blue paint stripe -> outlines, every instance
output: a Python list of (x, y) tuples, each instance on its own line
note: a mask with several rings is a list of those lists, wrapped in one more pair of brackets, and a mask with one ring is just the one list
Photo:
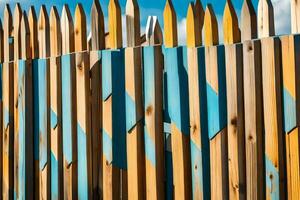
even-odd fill
[(217, 94), (211, 86), (207, 83), (207, 101), (208, 119), (208, 130), (209, 138), (212, 139), (214, 138), (219, 131), (223, 129), (223, 127), (221, 126), (219, 118), (220, 118), (219, 106), (219, 99)]
[(61, 66), (62, 80), (62, 118), (63, 146), (63, 151), (64, 157), (69, 165), (72, 161), (73, 157), (72, 150), (72, 132), (73, 134), (72, 123), (72, 83), (73, 85), (71, 78), (72, 69), (71, 62), (71, 55), (63, 55), (61, 58), (62, 68)]
[(58, 162), (55, 157), (55, 156), (52, 151), (51, 154), (51, 199), (54, 200), (58, 200), (58, 187), (59, 181), (58, 172), (59, 174), (58, 166)]
[(195, 198), (195, 191), (200, 191), (202, 194), (203, 196), (203, 175), (202, 158), (202, 154), (201, 149), (200, 149), (195, 145), (193, 141), (191, 141), (191, 151), (192, 175), (192, 185), (193, 195)]
[(267, 155), (265, 155), (266, 174), (265, 180), (266, 182), (266, 186), (269, 190), (271, 192), (270, 196), (272, 200), (279, 200), (279, 174), (277, 170), (270, 159), (269, 159)]
[(27, 178), (25, 169), (26, 169), (26, 148), (25, 134), (26, 136), (25, 129), (26, 131), (25, 124), (25, 76), (25, 72), (26, 62), (23, 60), (19, 60), (18, 71), (18, 98), (19, 96), (18, 103), (18, 111), (19, 133), (19, 139), (18, 137), (19, 143), (19, 158), (18, 179), (18, 188), (19, 190), (18, 199), (25, 199), (26, 197), (26, 180)]
[(5, 128), (8, 127), (9, 123), (9, 112), (7, 108), (3, 107), (4, 116), (3, 119), (3, 123), (5, 124), (3, 124)]
[(283, 98), (284, 116), (284, 127), (285, 133), (289, 133), (291, 131), (295, 128), (297, 124), (296, 123), (296, 102), (294, 98), (290, 95), (289, 91), (285, 88), (283, 90)]
[(156, 165), (156, 153), (155, 153), (156, 151), (154, 142), (150, 136), (147, 130), (147, 127), (145, 127), (144, 131), (145, 131), (144, 135), (145, 143), (145, 149), (146, 159), (148, 159), (152, 165), (153, 166), (155, 167)]
[(88, 171), (87, 160), (88, 160), (87, 155), (87, 143), (86, 134), (79, 124), (77, 124), (77, 128), (78, 144), (78, 195), (79, 199), (89, 199), (88, 192), (88, 174), (87, 169)]
[(102, 141), (103, 145), (103, 153), (105, 157), (107, 162), (110, 163), (112, 163), (112, 140), (111, 138), (105, 130), (103, 130), (102, 138), (103, 142)]
[(57, 126), (58, 120), (57, 119), (57, 115), (51, 108), (51, 128), (53, 129)]
[(165, 49), (165, 64), (167, 72), (167, 86), (168, 106), (168, 110), (171, 120), (182, 133), (189, 136), (189, 112), (188, 101), (189, 103), (188, 94), (188, 82), (187, 69), (184, 62), (183, 57), (187, 55), (185, 55), (182, 47), (172, 48)]
[(137, 123), (136, 114), (136, 108), (135, 103), (131, 96), (126, 92), (126, 132), (128, 133), (131, 129), (135, 127)]
[(40, 121), (39, 116), (39, 93), (38, 75), (38, 60), (36, 59), (32, 61), (33, 67), (32, 65), (33, 69), (33, 120), (34, 118), (33, 125), (34, 144), (34, 159), (35, 161), (39, 161), (39, 151), (40, 147), (39, 134), (39, 125)]
[(112, 59), (112, 52), (110, 51), (103, 51), (102, 66), (102, 97), (104, 102), (112, 93), (112, 63), (111, 65)]

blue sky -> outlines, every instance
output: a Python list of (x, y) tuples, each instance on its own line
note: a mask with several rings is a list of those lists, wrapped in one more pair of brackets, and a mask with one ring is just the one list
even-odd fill
[[(28, 10), (30, 5), (34, 5), (38, 13), (39, 9), (42, 4), (45, 4), (49, 10), (52, 5), (56, 5), (60, 13), (64, 4), (69, 4), (72, 14), (74, 11), (77, 3), (82, 3), (84, 7), (86, 14), (89, 20), (89, 12), (92, 4), (92, 0), (0, 0), (0, 12), (1, 18), (3, 14), (3, 10), (5, 3), (10, 3), (12, 11), (16, 2), (20, 2), (23, 9)], [(276, 33), (279, 34), (290, 33), (290, 5), (289, 0), (272, 0), (274, 6), (274, 10), (276, 23)], [(158, 16), (160, 24), (163, 25), (163, 11), (166, 0), (138, 0), (140, 8), (141, 16), (141, 25), (143, 30), (146, 25), (147, 17), (150, 15), (154, 15)], [(189, 2), (190, 2), (195, 0), (172, 0), (178, 17), (179, 40), (182, 44), (185, 39), (185, 35), (182, 33), (185, 33), (185, 18)], [(204, 8), (208, 2), (212, 4), (218, 19), (219, 23), (220, 36), (222, 41), (222, 15), (226, 0), (201, 0)], [(242, 6), (243, 0), (232, 0), (238, 16), (240, 15), (240, 11)], [(100, 0), (100, 3), (105, 16), (107, 19), (107, 8), (109, 0)], [(122, 14), (125, 15), (125, 10), (126, 0), (119, 0), (120, 4), (122, 8)], [(258, 0), (252, 0), (254, 7), (257, 8)], [(124, 17), (123, 19), (123, 25), (125, 22)]]

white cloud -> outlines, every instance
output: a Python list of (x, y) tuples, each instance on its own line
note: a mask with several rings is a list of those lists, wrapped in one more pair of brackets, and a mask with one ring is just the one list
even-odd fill
[(285, 34), (289, 34), (291, 29), (291, 17), (290, 0), (272, 0), (273, 4), (274, 12), (274, 17), (275, 23), (276, 35)]

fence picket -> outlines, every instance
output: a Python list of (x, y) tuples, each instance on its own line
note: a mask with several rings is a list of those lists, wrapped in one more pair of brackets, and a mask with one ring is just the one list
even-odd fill
[(261, 38), (273, 36), (275, 35), (274, 13), (273, 6), (270, 0), (259, 0), (258, 4), (257, 13), (257, 17), (258, 33), (258, 37)]
[(300, 5), (299, 1), (295, 0), (291, 0), (291, 32), (294, 34), (296, 34), (300, 32)]
[(13, 48), (12, 23), (13, 23), (12, 14), (10, 8), (6, 3), (4, 11), (4, 49), (7, 49), (4, 52), (4, 62), (2, 70), (3, 82), (2, 86), (3, 96), (3, 158), (3, 199), (13, 199), (14, 175), (14, 108), (13, 99), (14, 91), (13, 93), (14, 83), (14, 76), (13, 63), (9, 62), (13, 59)]
[(31, 6), (28, 13), (29, 30), (30, 34), (30, 44), (31, 58), (38, 58), (38, 39), (37, 19), (36, 12), (34, 6)]

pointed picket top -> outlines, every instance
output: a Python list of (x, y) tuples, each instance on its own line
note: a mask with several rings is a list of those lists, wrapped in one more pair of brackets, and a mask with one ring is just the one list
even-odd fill
[(92, 50), (100, 50), (105, 49), (105, 28), (103, 11), (102, 10), (100, 4), (98, 0), (94, 0), (93, 3), (91, 10), (91, 44)]
[(3, 60), (4, 51), (3, 53), (4, 47), (3, 46), (4, 44), (3, 37), (4, 39), (3, 34), (3, 27), (1, 19), (0, 20), (0, 63), (3, 63), (4, 59)]
[(295, 34), (300, 33), (300, 1), (298, 0), (291, 0), (291, 28), (292, 34)]
[(79, 52), (87, 50), (87, 39), (86, 22), (86, 18), (84, 10), (82, 6), (82, 4), (78, 3), (75, 10), (74, 33), (75, 41), (75, 52)]
[(30, 58), (31, 53), (30, 50), (30, 32), (28, 19), (25, 11), (24, 10), (23, 15), (21, 21), (20, 28), (21, 46), (20, 45), (21, 53), (21, 58), (25, 60), (29, 58)]
[(223, 16), (223, 21), (224, 39), (224, 44), (231, 44), (240, 42), (240, 33), (238, 25), (238, 19), (236, 13), (232, 4), (231, 0), (227, 0), (226, 3)]
[(72, 18), (68, 5), (64, 5), (63, 8), (61, 18), (61, 23), (62, 41), (62, 53), (64, 54), (68, 54), (73, 52), (74, 50), (74, 33), (73, 22)]
[(29, 30), (30, 36), (30, 46), (31, 58), (38, 58), (38, 36), (37, 21), (37, 17), (36, 12), (34, 6), (31, 6), (29, 10), (28, 17)]
[(177, 19), (175, 11), (171, 0), (167, 0), (166, 3), (164, 10), (164, 35), (165, 47), (170, 48), (178, 46), (178, 40), (177, 23)]
[(45, 5), (42, 5), (40, 11), (38, 22), (38, 34), (39, 52), (39, 57), (42, 58), (46, 58), (50, 56), (50, 45), (49, 30), (50, 32), (49, 23), (49, 19)]
[[(196, 14), (196, 15), (199, 19), (198, 18), (198, 23), (200, 24), (196, 25), (200, 27), (200, 31), (202, 32), (204, 21), (204, 13), (205, 15), (204, 10), (202, 4), (200, 0), (195, 0), (194, 10)], [(201, 39), (201, 43), (202, 41), (202, 37), (200, 37)]]
[(58, 12), (56, 7), (54, 5), (51, 9), (50, 14), (50, 52), (50, 56), (52, 57), (61, 55), (61, 33), (60, 20)]
[(218, 45), (219, 43), (218, 27), (218, 23), (214, 12), (211, 4), (207, 4), (207, 7), (205, 13), (204, 23), (204, 27), (205, 41), (204, 40), (205, 46), (209, 46)]
[(141, 34), (140, 29), (140, 15), (139, 6), (137, 2), (137, 0), (127, 0), (126, 7), (126, 21), (127, 39), (127, 46), (130, 47), (140, 46), (141, 42), (140, 35)]
[(241, 38), (242, 42), (249, 40), (256, 39), (257, 37), (257, 19), (254, 7), (253, 6), (251, 0), (244, 0), (244, 1), (241, 12)]
[(200, 21), (200, 16), (196, 13), (195, 8), (193, 3), (191, 2), (188, 7), (187, 15), (186, 20), (186, 33), (187, 43), (187, 47), (196, 47), (201, 45), (201, 36), (202, 38), (201, 30), (200, 25), (199, 27)]
[(162, 45), (163, 41), (163, 36), (162, 32), (157, 16), (149, 16), (147, 21), (146, 30), (146, 42), (148, 46), (153, 45)]
[(14, 44), (14, 60), (18, 60), (20, 57), (20, 52), (21, 54), (20, 47), (20, 24), (22, 16), (22, 11), (21, 7), (19, 3), (17, 3), (15, 7), (13, 20), (14, 20), (13, 26)]
[(109, 30), (109, 47), (112, 49), (122, 48), (123, 44), (122, 39), (122, 26), (121, 11), (120, 7), (119, 2), (118, 0), (111, 0), (109, 1), (108, 12)]
[(258, 7), (258, 13), (257, 18), (258, 22), (258, 37), (260, 38), (273, 36), (275, 35), (274, 16), (274, 12), (272, 4), (270, 0), (259, 0)]
[(8, 4), (6, 4), (4, 10), (3, 27), (4, 33), (3, 31), (4, 36), (3, 41), (4, 39), (4, 50), (5, 48), (4, 55), (4, 60), (5, 62), (9, 62), (12, 58), (13, 54), (10, 52), (9, 48), (10, 42), (10, 38), (12, 35), (13, 28), (12, 26), (13, 20), (11, 10)]

